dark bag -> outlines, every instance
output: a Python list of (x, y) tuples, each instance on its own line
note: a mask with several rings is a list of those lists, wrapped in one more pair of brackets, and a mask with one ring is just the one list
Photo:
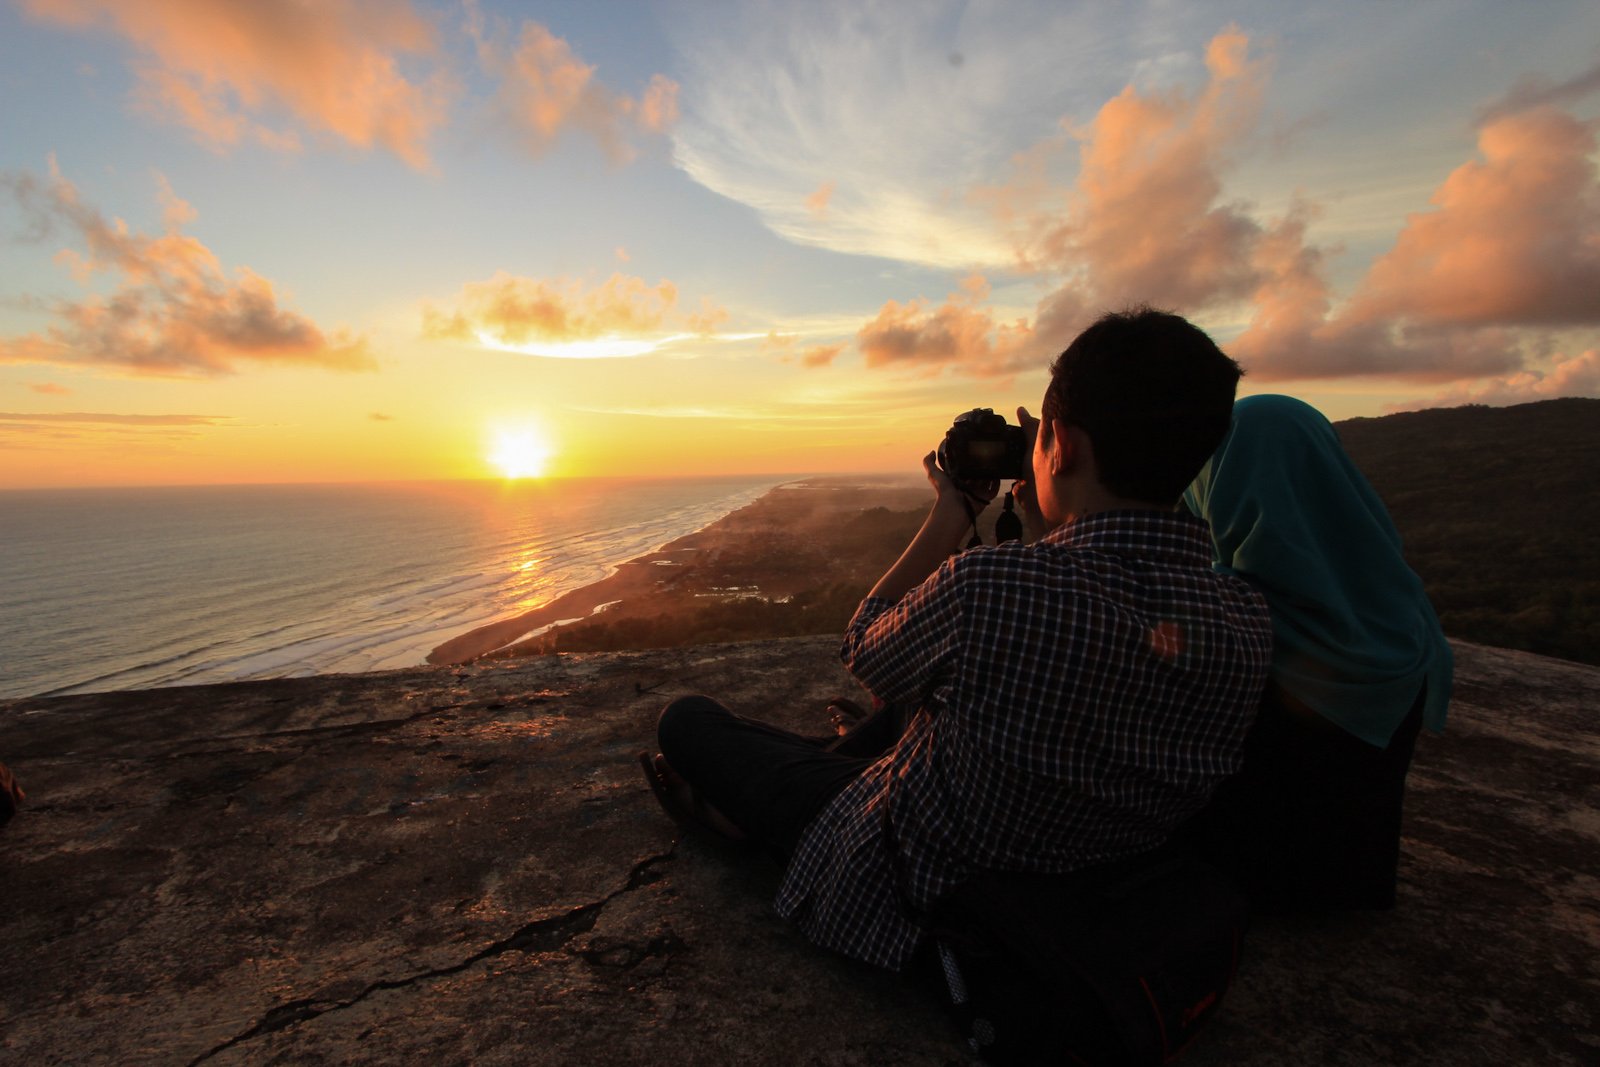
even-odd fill
[(1245, 902), (1219, 872), (1196, 859), (1157, 853), (1108, 866), (1064, 875), (987, 873), (964, 883), (938, 900), (924, 922), (943, 974), (947, 1005), (975, 1053), (993, 1063), (1119, 1065), (1163, 1064), (1177, 1057), (1216, 1011), (1233, 978), (1246, 919)]

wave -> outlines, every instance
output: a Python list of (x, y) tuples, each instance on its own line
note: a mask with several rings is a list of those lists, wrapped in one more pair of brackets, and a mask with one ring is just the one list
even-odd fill
[(627, 561), (662, 547), (753, 501), (777, 484), (775, 478), (585, 484), (582, 493), (508, 493), (491, 484), (441, 483), (416, 487), (361, 487), (341, 493), (322, 487), (218, 487), (173, 491), (84, 491), (49, 499), (38, 509), (0, 508), (0, 591), (0, 698), (410, 667), (448, 638), (604, 578)]

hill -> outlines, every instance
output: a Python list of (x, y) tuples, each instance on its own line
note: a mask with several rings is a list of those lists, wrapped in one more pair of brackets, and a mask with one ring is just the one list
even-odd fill
[[(1475, 405), (1337, 422), (1339, 436), (1391, 510), (1413, 568), (1420, 574), (1451, 637), (1600, 665), (1600, 406), (1600, 399), (1562, 399), (1503, 408)], [(681, 646), (721, 641), (840, 633), (861, 597), (901, 551), (925, 514), (930, 491), (874, 480), (821, 479), (780, 488), (718, 523), (623, 568), (606, 588), (578, 600), (607, 604), (603, 611), (554, 612), (554, 617), (579, 618), (499, 652), (497, 656)]]
[(1340, 439), (1387, 504), (1403, 539), (1407, 558), (1423, 580), (1447, 633), (1453, 637), (1600, 665), (1600, 399), (1569, 398), (1498, 408), (1475, 405), (1337, 422)]

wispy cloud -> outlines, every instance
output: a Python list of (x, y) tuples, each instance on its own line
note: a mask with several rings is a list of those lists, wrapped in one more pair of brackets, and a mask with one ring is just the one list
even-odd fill
[(1600, 92), (1600, 61), (1574, 77), (1555, 83), (1542, 75), (1530, 76), (1522, 79), (1502, 98), (1482, 109), (1479, 120), (1484, 125), (1502, 116), (1548, 106), (1567, 107)]
[(1486, 116), (1478, 131), (1477, 156), (1442, 177), (1429, 211), (1412, 214), (1388, 251), (1373, 261), (1347, 295), (1334, 290), (1328, 267), (1338, 249), (1319, 247), (1308, 237), (1322, 205), (1299, 197), (1278, 218), (1262, 218), (1227, 196), (1227, 177), (1263, 136), (1260, 115), (1274, 65), (1244, 31), (1230, 27), (1210, 39), (1198, 83), (1127, 84), (1082, 124), (1067, 122), (1010, 161), (1005, 179), (973, 187), (966, 201), (985, 205), (1013, 244), (1012, 272), (1035, 276), (1048, 290), (1029, 317), (1003, 316), (987, 305), (987, 293), (962, 290), (936, 306), (923, 298), (889, 302), (855, 336), (867, 367), (994, 376), (1045, 363), (1101, 310), (1148, 302), (1196, 317), (1248, 323), (1228, 347), (1260, 381), (1380, 375), (1417, 382), (1475, 382), (1488, 391), (1578, 388), (1587, 375), (1540, 364), (1539, 330), (1600, 327), (1600, 191), (1595, 158), (1599, 121), (1579, 119), (1554, 105), (1591, 92), (1589, 74), (1561, 84), (1512, 93)]
[(342, 335), (328, 336), (312, 321), (281, 306), (271, 281), (243, 267), (228, 276), (217, 256), (200, 241), (183, 233), (181, 226), (193, 217), (193, 210), (162, 183), (166, 229), (156, 237), (133, 231), (120, 220), (108, 220), (64, 178), (52, 158), (46, 179), (27, 172), (0, 174), (0, 185), (32, 220), (31, 231), (42, 236), (64, 228), (81, 247), (65, 249), (57, 256), (85, 286), (97, 275), (109, 275), (115, 283), (110, 295), (89, 295), (78, 301), (61, 301), (50, 307), (56, 321), (43, 332), (0, 338), (0, 363), (36, 363), (95, 368), (136, 375), (188, 377), (226, 375), (252, 363), (294, 363), (348, 370), (372, 369), (376, 364), (362, 340)]
[(70, 395), (71, 391), (69, 388), (53, 382), (45, 382), (41, 383), (30, 383), (29, 388), (34, 392), (44, 395), (62, 396)]
[[(680, 37), (684, 65), (683, 116), (673, 134), (674, 158), (697, 182), (755, 210), (771, 230), (802, 245), (959, 269), (1007, 264), (1012, 251), (978, 207), (965, 203), (963, 194), (1005, 159), (1016, 128), (1017, 103), (1039, 87), (1020, 84), (1015, 72), (1039, 68), (1048, 51), (1052, 71), (1070, 70), (1092, 28), (1068, 33), (1063, 9), (1039, 35), (993, 47), (984, 11), (952, 14), (948, 5), (752, 2), (687, 13), (668, 28)], [(1048, 94), (1057, 99), (1066, 87), (1056, 84)], [(954, 51), (964, 52), (964, 62), (950, 62)]]
[(302, 130), (332, 136), (362, 148), (385, 147), (415, 167), (429, 166), (427, 138), (444, 119), (453, 90), (451, 80), (435, 63), (439, 36), (432, 22), (405, 0), (376, 4), (353, 0), (318, 0), (317, 4), (276, 0), (137, 0), (23, 0), (24, 10), (39, 19), (75, 29), (107, 27), (138, 47), (136, 105), (146, 111), (182, 124), (208, 145), (226, 149), (248, 141), (285, 149), (299, 148)]

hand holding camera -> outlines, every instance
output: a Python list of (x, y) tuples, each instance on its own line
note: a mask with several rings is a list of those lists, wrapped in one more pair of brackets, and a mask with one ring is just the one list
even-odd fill
[(995, 482), (1027, 478), (1030, 468), (1030, 443), (1023, 427), (1008, 425), (1004, 417), (987, 408), (977, 408), (957, 416), (938, 450), (939, 465), (957, 484)]
[[(969, 497), (986, 505), (993, 500), (1001, 481), (1018, 481), (1026, 479), (1031, 471), (1031, 442), (1025, 428), (1007, 424), (1004, 417), (987, 408), (977, 408), (958, 416), (938, 449), (937, 466)], [(1022, 521), (1013, 509), (1012, 492), (1006, 492), (1003, 512), (996, 520), (996, 542), (1019, 540), (1023, 531)], [(968, 513), (974, 524), (973, 538), (968, 548), (981, 543), (976, 526), (976, 512), (969, 504)]]

